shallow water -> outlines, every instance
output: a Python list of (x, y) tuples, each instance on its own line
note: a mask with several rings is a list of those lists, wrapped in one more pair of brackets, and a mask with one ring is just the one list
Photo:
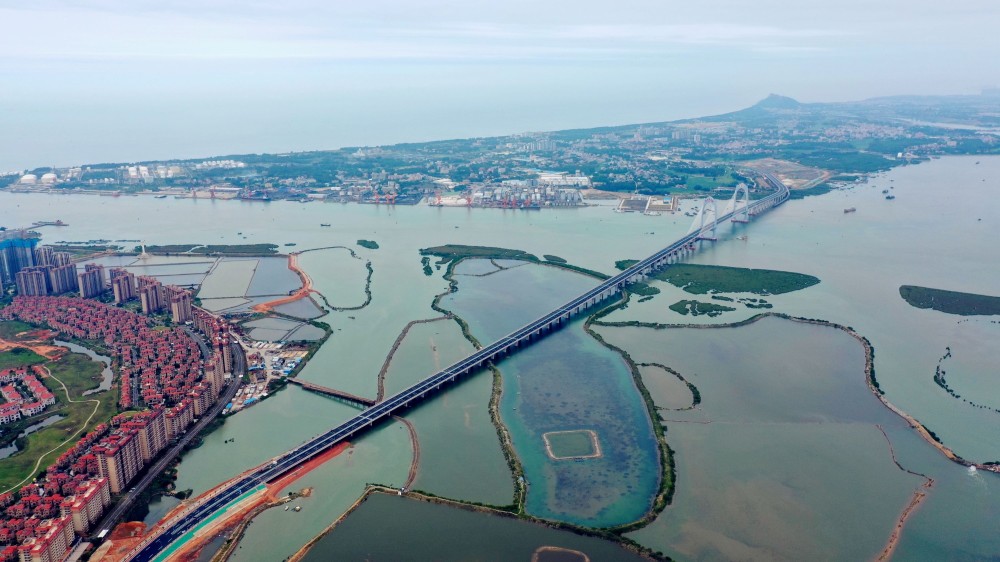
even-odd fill
[[(512, 503), (513, 481), (488, 409), (493, 386), (491, 373), (483, 372), (463, 381), (450, 391), (429, 400), (405, 416), (415, 427), (421, 450), (419, 469), (412, 488), (443, 496), (497, 505)], [(451, 319), (413, 326), (394, 357), (386, 381), (387, 395), (395, 392), (462, 358), (473, 351), (472, 345), (464, 338), (458, 325)]]
[(246, 296), (260, 260), (256, 259), (235, 259), (231, 260), (220, 260), (213, 268), (205, 279), (197, 294), (200, 299), (210, 299), (230, 297), (241, 297)]
[[(18, 438), (23, 438), (39, 430), (49, 426), (65, 418), (65, 416), (56, 414), (48, 417), (40, 421), (25, 428), (22, 432), (18, 434)], [(16, 443), (16, 442), (6, 447), (0, 448), (0, 459), (8, 458), (14, 454), (19, 450)]]
[[(577, 321), (497, 364), (503, 376), (504, 394), (501, 403), (502, 419), (509, 429), (516, 452), (522, 461), (528, 486), (526, 511), (540, 517), (599, 527), (621, 525), (638, 519), (647, 511), (658, 488), (661, 473), (657, 446), (645, 407), (629, 371), (616, 353), (603, 347), (582, 330), (582, 321)], [(473, 334), (487, 344), (596, 284), (592, 278), (546, 266), (524, 265), (481, 277), (460, 277), (457, 292), (446, 296), (441, 305), (469, 322)], [(603, 456), (577, 460), (555, 459), (547, 451), (543, 435), (549, 431), (590, 430), (597, 434)]]
[[(370, 560), (374, 561), (413, 560), (458, 561), (470, 560), (491, 561), (532, 560), (532, 555), (541, 547), (556, 547), (581, 552), (595, 562), (605, 560), (628, 561), (644, 559), (607, 541), (519, 521), (513, 518), (501, 517), (384, 494), (374, 494), (310, 551), (303, 561), (316, 562), (331, 560)], [(576, 556), (566, 560), (581, 560)]]
[(661, 412), (677, 465), (677, 491), (672, 503), (652, 525), (632, 535), (638, 541), (684, 559), (827, 560), (870, 559), (882, 549), (900, 511), (923, 480), (900, 470), (893, 464), (888, 446), (878, 427), (905, 427), (905, 423), (886, 409), (869, 391), (864, 380), (864, 358), (860, 343), (839, 330), (770, 318), (739, 328), (700, 329), (598, 328), (609, 343), (625, 348), (636, 361), (655, 362), (672, 367), (698, 388), (703, 402), (694, 410)]
[[(948, 345), (955, 351), (947, 366), (949, 383), (968, 399), (996, 407), (996, 342), (1000, 326), (987, 319), (968, 319), (910, 307), (898, 295), (898, 285), (911, 284), (996, 295), (997, 234), (1000, 198), (995, 197), (995, 181), (1000, 175), (1000, 158), (948, 158), (898, 169), (854, 189), (791, 202), (743, 227), (723, 230), (721, 240), (693, 258), (694, 262), (797, 271), (818, 276), (822, 283), (803, 291), (767, 298), (780, 311), (852, 325), (875, 344), (877, 375), (890, 400), (928, 425), (961, 455), (978, 460), (1000, 460), (1000, 415), (973, 408), (933, 385), (934, 368)], [(573, 264), (611, 273), (615, 259), (643, 257), (687, 231), (690, 219), (681, 215), (654, 217), (611, 212), (607, 207), (544, 210), (537, 213), (478, 209), (241, 202), (16, 194), (0, 192), (0, 224), (12, 225), (56, 217), (72, 226), (41, 230), (45, 240), (140, 239), (159, 244), (192, 242), (189, 231), (178, 229), (172, 218), (180, 215), (199, 225), (199, 243), (297, 243), (296, 249), (353, 244), (360, 237), (379, 241), (380, 250), (357, 250), (374, 265), (372, 305), (323, 317), (336, 331), (302, 373), (304, 379), (373, 397), (384, 356), (407, 321), (438, 315), (428, 307), (434, 295), (446, 289), (440, 270), (424, 276), (418, 249), (448, 243), (498, 246), (561, 256)], [(998, 553), (996, 477), (984, 474), (970, 475), (919, 440), (908, 428), (885, 427), (904, 466), (930, 474), (937, 482), (928, 499), (909, 521), (897, 559), (940, 559), (949, 556), (982, 557)], [(351, 415), (346, 407), (291, 388), (230, 419), (223, 429), (209, 437), (210, 444), (185, 456), (181, 478), (204, 489)], [(681, 316), (667, 310), (668, 305), (690, 294), (656, 281), (665, 293), (613, 315), (611, 319), (703, 323), (733, 322), (757, 312), (743, 308), (716, 318)], [(510, 291), (501, 284), (480, 296), (504, 312), (483, 311), (483, 325), (493, 326), (512, 310), (524, 310), (526, 321), (548, 306), (534, 295), (552, 290), (540, 279)], [(363, 277), (307, 264), (318, 290), (338, 298), (337, 306), (363, 303)], [(731, 439), (725, 434), (703, 446), (707, 458), (720, 458)], [(298, 536), (275, 534), (271, 546), (284, 552), (297, 546)], [(867, 432), (848, 433), (836, 438), (876, 446)], [(897, 200), (885, 202), (880, 190), (894, 185)], [(789, 434), (788, 441), (808, 448), (808, 439)], [(408, 450), (385, 457), (407, 464)], [(222, 435), (239, 436), (237, 443), (222, 445)], [(710, 493), (714, 482), (687, 492)], [(94, 216), (117, 216), (119, 221), (93, 221)], [(953, 197), (977, 202), (971, 206), (951, 202)], [(273, 525), (254, 523), (256, 534)], [(791, 471), (800, 461), (794, 458), (786, 461)], [(280, 396), (296, 397), (267, 406)], [(857, 213), (844, 214), (842, 209), (853, 205)]]

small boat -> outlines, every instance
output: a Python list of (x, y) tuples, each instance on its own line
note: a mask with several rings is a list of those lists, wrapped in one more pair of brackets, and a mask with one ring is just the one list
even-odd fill
[(153, 198), (157, 199), (163, 199), (167, 198), (167, 195), (158, 195)]
[(321, 223), (320, 226), (323, 227), (329, 227), (332, 225), (328, 223)]
[(851, 207), (849, 208), (845, 208), (843, 211), (845, 214), (850, 213), (856, 212), (856, 208), (855, 207)]
[(293, 511), (297, 512), (301, 511), (301, 506), (295, 506), (294, 510)]
[(893, 200), (896, 198), (895, 196), (890, 194), (885, 197), (886, 200)]
[(289, 510), (289, 506), (286, 505), (284, 508), (284, 511), (288, 511)]

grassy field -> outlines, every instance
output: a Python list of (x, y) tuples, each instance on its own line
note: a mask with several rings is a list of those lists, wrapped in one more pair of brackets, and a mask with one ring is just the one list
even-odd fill
[(719, 187), (735, 187), (739, 180), (729, 172), (720, 176), (714, 177), (697, 174), (680, 174), (688, 188), (701, 191), (709, 191)]
[[(117, 413), (118, 391), (115, 386), (109, 391), (81, 398), (82, 392), (95, 387), (100, 380), (103, 366), (81, 354), (69, 354), (58, 361), (46, 364), (53, 376), (43, 381), (57, 397), (58, 403), (46, 411), (47, 415), (58, 413), (66, 418), (19, 441), (19, 452), (9, 458), (0, 460), (0, 492), (16, 485), (25, 478), (36, 474), (54, 461), (63, 452), (71, 447), (79, 437), (100, 423), (106, 422)], [(68, 401), (61, 385), (52, 378), (57, 378), (64, 383), (73, 402)]]
[(659, 273), (655, 277), (679, 287), (692, 294), (706, 294), (711, 292), (732, 293), (744, 292), (762, 295), (773, 295), (791, 292), (817, 284), (821, 281), (813, 276), (792, 272), (705, 265), (679, 264), (671, 266)]
[(18, 333), (29, 331), (35, 328), (28, 324), (18, 321), (5, 321), (0, 323), (0, 339), (13, 340)]
[(26, 348), (17, 347), (0, 353), (0, 370), (43, 363), (46, 358)]
[(1000, 297), (950, 291), (917, 286), (904, 285), (899, 288), (900, 296), (912, 306), (925, 309), (929, 308), (935, 310), (946, 313), (966, 316), (973, 315), (1000, 315)]

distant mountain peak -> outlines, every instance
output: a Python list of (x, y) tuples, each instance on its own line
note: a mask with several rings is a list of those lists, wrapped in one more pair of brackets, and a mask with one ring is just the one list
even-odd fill
[(801, 106), (800, 102), (790, 97), (778, 95), (773, 93), (753, 106), (754, 108), (771, 109), (799, 109)]

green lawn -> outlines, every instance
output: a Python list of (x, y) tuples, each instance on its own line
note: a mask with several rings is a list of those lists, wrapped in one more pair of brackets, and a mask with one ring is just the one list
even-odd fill
[[(99, 424), (107, 421), (117, 413), (118, 391), (116, 386), (105, 392), (81, 398), (82, 392), (95, 387), (100, 380), (103, 365), (81, 354), (68, 354), (58, 361), (46, 364), (54, 376), (65, 384), (72, 399), (79, 402), (68, 402), (61, 386), (50, 377), (43, 381), (57, 397), (58, 403), (45, 411), (46, 415), (58, 413), (66, 418), (27, 437), (19, 452), (9, 458), (0, 460), (0, 492), (19, 483), (26, 477), (42, 470), (57, 459), (60, 454), (71, 447), (83, 434)], [(36, 463), (41, 455), (45, 455), (36, 472)], [(100, 404), (92, 418), (91, 414), (95, 412), (95, 400), (99, 400)], [(59, 445), (70, 437), (69, 442)]]
[(703, 191), (710, 191), (718, 187), (735, 187), (739, 180), (728, 172), (720, 176), (714, 177), (697, 174), (682, 174), (684, 181), (688, 188)]
[(799, 273), (770, 270), (738, 268), (722, 266), (687, 264), (677, 264), (669, 267), (654, 276), (659, 279), (668, 282), (693, 294), (706, 294), (711, 292), (730, 293), (742, 292), (763, 295), (775, 295), (799, 290), (820, 283), (819, 279), (813, 276)]
[(0, 370), (37, 364), (45, 362), (46, 358), (27, 348), (17, 347), (0, 353)]
[(32, 330), (35, 328), (28, 324), (18, 321), (5, 321), (0, 323), (0, 339), (13, 340), (18, 333)]

